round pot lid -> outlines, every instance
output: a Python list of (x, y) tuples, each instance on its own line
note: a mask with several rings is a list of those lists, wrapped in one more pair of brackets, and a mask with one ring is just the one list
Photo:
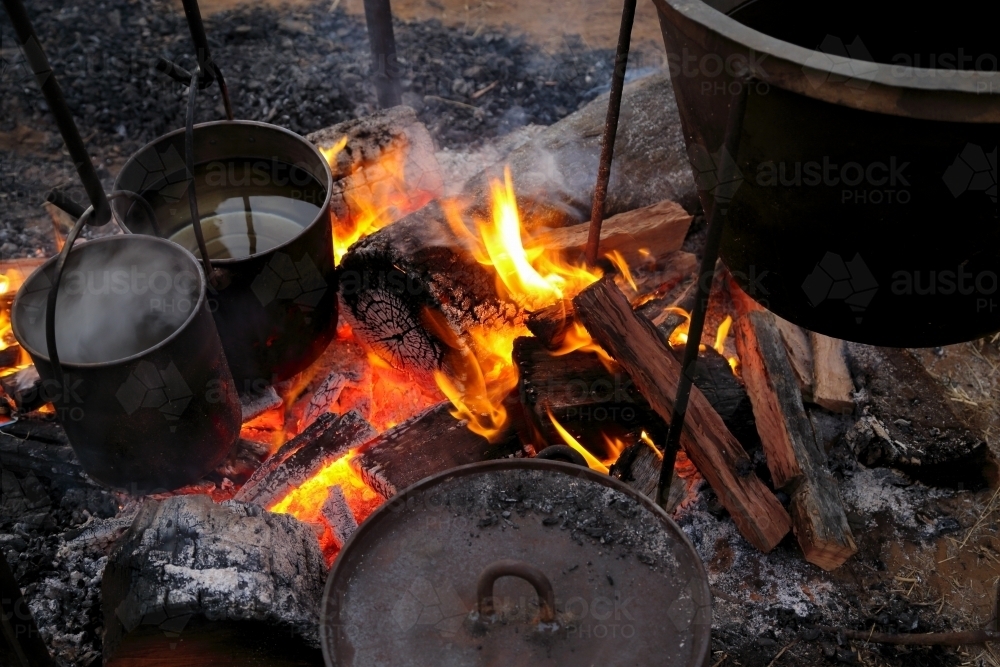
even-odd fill
[(690, 542), (673, 521), (653, 503), (616, 480), (572, 464), (520, 458), (464, 466), (427, 479), (402, 492), (367, 519), (347, 543), (329, 575), (322, 605), (321, 636), (327, 665), (339, 667), (513, 666), (704, 666), (709, 652), (711, 605), (706, 573)]

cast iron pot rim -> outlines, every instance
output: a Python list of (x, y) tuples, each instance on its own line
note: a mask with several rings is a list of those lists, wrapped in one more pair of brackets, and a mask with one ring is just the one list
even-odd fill
[[(325, 664), (329, 666), (336, 665), (335, 656), (331, 655), (326, 630), (326, 615), (334, 584), (340, 577), (345, 559), (343, 555), (350, 552), (355, 542), (359, 542), (380, 523), (381, 517), (394, 511), (401, 504), (405, 507), (408, 496), (424, 492), (453, 478), (507, 470), (534, 470), (559, 473), (597, 483), (625, 494), (665, 522), (691, 558), (697, 573), (697, 579), (710, 609), (713, 601), (707, 573), (703, 562), (689, 537), (673, 520), (668, 513), (645, 496), (615, 478), (595, 472), (589, 468), (565, 462), (534, 458), (520, 458), (479, 462), (455, 467), (428, 477), (415, 483), (388, 499), (362, 522), (343, 545), (327, 577), (321, 603), (319, 628), (321, 644)], [(693, 664), (699, 665), (706, 662), (711, 646), (711, 629), (701, 636), (700, 646), (696, 646), (692, 654), (694, 658)], [(697, 641), (697, 634), (692, 632), (692, 638)]]
[[(78, 251), (90, 245), (108, 242), (116, 242), (133, 238), (153, 241), (166, 244), (171, 250), (180, 250), (195, 267), (199, 281), (199, 296), (188, 317), (169, 335), (160, 342), (145, 350), (130, 356), (103, 362), (82, 363), (59, 360), (61, 367), (85, 370), (97, 369), (131, 362), (139, 359), (165, 346), (182, 333), (199, 313), (206, 299), (206, 281), (202, 266), (192, 253), (182, 246), (159, 237), (137, 234), (118, 234), (86, 241), (78, 247), (74, 247), (73, 251)], [(26, 287), (33, 278), (59, 259), (58, 254), (50, 258), (36, 269), (22, 284), (17, 293), (11, 307), (11, 329), (18, 343), (31, 354), (32, 358), (40, 358), (51, 364), (48, 354), (39, 352), (27, 344), (18, 331), (14, 316), (16, 312), (18, 302), (21, 298)]]
[[(315, 145), (300, 135), (285, 128), (265, 122), (245, 120), (221, 120), (194, 124), (194, 132), (219, 126), (236, 125), (249, 126), (282, 133), (308, 147), (323, 166), (326, 174), (326, 195), (318, 215), (296, 235), (287, 241), (262, 253), (241, 257), (210, 260), (213, 266), (227, 266), (249, 260), (253, 260), (280, 250), (297, 241), (325, 218), (329, 218), (331, 214), (329, 208), (332, 197), (333, 181), (332, 174), (329, 164)], [(144, 145), (132, 155), (119, 172), (114, 184), (114, 190), (119, 188), (119, 179), (137, 159), (139, 155), (164, 141), (185, 133), (185, 129), (181, 128), (160, 136)], [(128, 228), (123, 221), (118, 221), (124, 227)], [(115, 208), (111, 207), (114, 215)]]
[[(986, 72), (906, 67), (901, 74), (892, 73), (901, 66), (862, 61), (805, 48), (773, 37), (744, 25), (701, 0), (653, 0), (662, 17), (670, 20), (677, 29), (687, 32), (683, 23), (671, 20), (679, 17), (736, 44), (798, 68), (799, 77), (793, 78), (780, 74), (776, 77), (763, 77), (760, 72), (752, 72), (767, 84), (829, 102), (858, 109), (911, 117), (959, 122), (992, 123), (1000, 122), (1000, 93), (977, 91), (977, 85), (986, 85), (990, 91), (1000, 90), (1000, 72)], [(849, 65), (855, 72), (877, 67), (867, 89), (861, 91), (848, 91), (845, 95), (843, 82), (826, 82), (816, 88), (805, 79), (805, 69), (834, 75), (833, 68)], [(962, 96), (950, 103), (940, 104), (931, 111), (913, 104), (900, 107), (896, 99), (901, 92), (924, 96), (937, 92)], [(987, 112), (975, 117), (963, 103), (971, 99), (993, 102)], [(819, 53), (828, 60), (826, 64), (808, 62), (809, 58)]]

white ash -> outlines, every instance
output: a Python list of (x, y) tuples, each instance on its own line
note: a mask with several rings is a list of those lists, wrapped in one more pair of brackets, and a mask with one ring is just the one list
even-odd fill
[(318, 613), (325, 574), (324, 560), (313, 531), (292, 516), (265, 512), (255, 505), (233, 501), (216, 504), (204, 495), (183, 495), (161, 501), (146, 500), (132, 526), (110, 556), (103, 583), (104, 616), (107, 627), (104, 646), (105, 656), (113, 655), (123, 636), (140, 625), (151, 623), (166, 631), (178, 632), (194, 614), (213, 621), (253, 619), (285, 627), (311, 645), (318, 646)]

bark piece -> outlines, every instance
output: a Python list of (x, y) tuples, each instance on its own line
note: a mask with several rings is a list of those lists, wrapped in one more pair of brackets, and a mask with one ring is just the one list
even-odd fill
[(103, 652), (105, 665), (148, 665), (237, 664), (322, 665), (318, 649), (318, 617), (325, 575), (323, 556), (312, 530), (291, 516), (269, 513), (254, 505), (229, 501), (217, 505), (204, 495), (183, 495), (160, 501), (146, 500), (130, 527), (109, 556), (102, 583), (105, 636)]
[(776, 487), (785, 490), (792, 498), (791, 513), (793, 528), (807, 561), (827, 570), (836, 569), (857, 551), (835, 481), (826, 468), (826, 458), (817, 445), (775, 317), (772, 313), (758, 310), (747, 313), (736, 322), (736, 341), (746, 383), (770, 471)]
[[(716, 492), (720, 500), (732, 516), (740, 532), (759, 550), (769, 552), (789, 532), (791, 525), (788, 514), (774, 496), (753, 472), (750, 458), (699, 389), (693, 387), (682, 437), (682, 446), (691, 460)], [(574, 298), (576, 312), (591, 334), (625, 369), (656, 412), (667, 422), (671, 418), (676, 388), (682, 370), (651, 322), (635, 314), (621, 292), (607, 279), (602, 279)]]
[(512, 445), (504, 440), (493, 446), (485, 438), (470, 431), (465, 422), (456, 419), (450, 414), (451, 404), (443, 402), (384, 433), (361, 450), (350, 462), (370, 487), (387, 499), (424, 478), (458, 466), (505, 456), (513, 452)]
[(810, 331), (809, 335), (812, 347), (813, 365), (813, 402), (830, 411), (842, 414), (850, 414), (854, 409), (853, 391), (854, 387), (846, 362), (844, 350), (844, 341)]
[(360, 445), (376, 437), (377, 433), (368, 422), (354, 411), (341, 416), (325, 413), (302, 433), (284, 446), (250, 478), (234, 497), (237, 501), (254, 503), (264, 507), (269, 507), (323, 468), (347, 453), (349, 449)]
[[(640, 249), (646, 250), (656, 258), (681, 249), (693, 218), (676, 201), (664, 200), (653, 205), (617, 214), (603, 221), (600, 248), (602, 255), (617, 250), (629, 263), (637, 263), (642, 257)], [(556, 247), (564, 249), (570, 259), (579, 259), (573, 255), (582, 253), (589, 234), (589, 222), (560, 228), (543, 235), (539, 240), (547, 247)], [(578, 249), (578, 253), (571, 252)]]

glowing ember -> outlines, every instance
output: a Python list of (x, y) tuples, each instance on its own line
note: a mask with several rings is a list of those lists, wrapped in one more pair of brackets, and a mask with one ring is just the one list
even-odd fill
[(578, 440), (567, 431), (556, 419), (547, 408), (547, 413), (550, 420), (553, 425), (566, 444), (581, 454), (591, 469), (605, 474), (609, 474), (609, 468), (603, 463), (595, 457), (585, 448), (580, 444)]
[(383, 502), (383, 498), (368, 486), (349, 463), (356, 456), (356, 450), (350, 450), (347, 454), (322, 468), (318, 473), (267, 509), (273, 512), (290, 514), (303, 522), (325, 526), (324, 536), (320, 538), (321, 545), (330, 562), (337, 551), (336, 545), (332, 544), (332, 535), (320, 511), (328, 496), (332, 487), (340, 486), (356, 520), (360, 523)]

